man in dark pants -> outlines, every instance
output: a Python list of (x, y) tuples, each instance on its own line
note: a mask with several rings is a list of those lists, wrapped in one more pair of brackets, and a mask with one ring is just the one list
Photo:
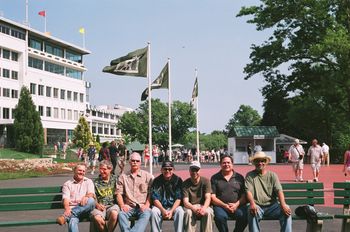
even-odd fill
[(244, 177), (240, 174), (234, 171), (233, 166), (233, 158), (228, 155), (223, 155), (220, 160), (221, 171), (212, 176), (211, 181), (212, 190), (211, 201), (213, 207), (215, 218), (214, 216), (215, 223), (217, 227), (220, 232), (228, 232), (227, 219), (232, 218), (236, 220), (234, 232), (243, 232), (247, 224), (247, 215), (246, 200), (244, 184)]
[(117, 155), (118, 149), (116, 145), (115, 141), (112, 141), (109, 147), (109, 151), (111, 160), (111, 162), (113, 166), (112, 174), (115, 174), (115, 170), (117, 165)]

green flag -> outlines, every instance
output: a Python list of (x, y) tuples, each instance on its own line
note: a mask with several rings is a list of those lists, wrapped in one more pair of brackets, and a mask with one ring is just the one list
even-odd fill
[(110, 66), (108, 66), (104, 67), (103, 72), (111, 73), (117, 75), (137, 76), (142, 77), (147, 77), (147, 59), (148, 47), (146, 47), (129, 53), (125, 56), (115, 59), (110, 62)]
[[(153, 82), (151, 86), (151, 89), (168, 89), (169, 87), (169, 73), (168, 62), (164, 67), (159, 75)], [(148, 88), (146, 88), (143, 92), (141, 96), (141, 101), (142, 101), (146, 100), (149, 94), (148, 92)]]
[(192, 93), (192, 98), (190, 103), (191, 109), (194, 107), (194, 102), (196, 97), (197, 99), (198, 95), (198, 81), (196, 77)]

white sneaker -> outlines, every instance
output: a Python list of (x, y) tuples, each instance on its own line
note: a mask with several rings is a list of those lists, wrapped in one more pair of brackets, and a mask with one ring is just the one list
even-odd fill
[(299, 178), (299, 181), (302, 182), (304, 181), (303, 178)]

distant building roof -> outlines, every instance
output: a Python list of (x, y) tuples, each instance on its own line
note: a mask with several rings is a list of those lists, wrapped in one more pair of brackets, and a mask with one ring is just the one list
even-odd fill
[[(276, 144), (279, 145), (286, 145), (290, 144), (291, 145), (293, 144), (295, 139), (297, 139), (297, 138), (284, 134), (280, 134), (280, 135), (276, 140)], [(301, 145), (302, 144), (307, 144), (307, 142), (303, 140), (299, 139)]]
[(143, 151), (145, 149), (145, 145), (140, 143), (139, 141), (134, 141), (127, 145), (126, 146), (128, 150), (137, 151)]
[(234, 129), (234, 137), (247, 137), (262, 136), (270, 138), (278, 137), (279, 135), (277, 128), (274, 126), (235, 126)]

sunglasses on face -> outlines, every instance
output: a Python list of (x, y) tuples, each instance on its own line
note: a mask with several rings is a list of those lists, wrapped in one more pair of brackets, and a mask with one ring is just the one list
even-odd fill
[(258, 159), (253, 162), (257, 163), (265, 163), (268, 161), (265, 159)]
[(141, 161), (139, 160), (131, 160), (131, 162), (137, 162), (137, 163)]
[(196, 168), (191, 168), (190, 171), (193, 172), (198, 172), (200, 170)]
[(169, 172), (174, 170), (172, 169), (174, 168), (163, 168), (164, 171), (169, 171)]

